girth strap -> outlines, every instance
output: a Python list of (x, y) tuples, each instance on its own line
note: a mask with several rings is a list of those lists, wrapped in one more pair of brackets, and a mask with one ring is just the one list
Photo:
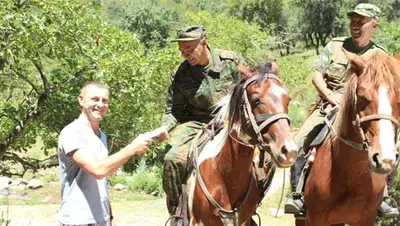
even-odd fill
[(212, 196), (209, 192), (205, 185), (200, 173), (199, 169), (199, 165), (197, 163), (196, 168), (196, 173), (197, 179), (202, 190), (208, 200), (218, 211), (219, 216), (224, 226), (239, 226), (239, 217), (240, 219), (241, 206), (247, 201), (250, 191), (251, 188), (254, 182), (253, 168), (251, 164), (250, 169), (250, 181), (246, 194), (244, 198), (238, 206), (232, 210), (227, 210), (222, 207)]

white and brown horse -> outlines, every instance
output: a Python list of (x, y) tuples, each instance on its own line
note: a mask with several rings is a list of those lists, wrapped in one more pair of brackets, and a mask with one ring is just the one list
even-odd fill
[(347, 79), (346, 89), (343, 100), (336, 119), (331, 128), (330, 136), (317, 148), (315, 160), (311, 168), (305, 187), (304, 196), (307, 209), (306, 223), (296, 219), (296, 225), (319, 226), (338, 225), (371, 226), (375, 225), (377, 210), (382, 200), (387, 175), (394, 169), (395, 163), (399, 156), (396, 150), (396, 143), (398, 139), (399, 122), (400, 70), (400, 63), (392, 57), (386, 54), (378, 52), (369, 57), (362, 57), (347, 53), (351, 66)]
[(217, 127), (223, 123), (223, 128), (213, 138), (205, 144), (204, 148), (199, 154), (194, 166), (193, 172), (189, 180), (189, 197), (190, 225), (213, 226), (240, 226), (250, 225), (250, 220), (256, 209), (259, 199), (259, 190), (257, 182), (257, 177), (254, 172), (253, 156), (256, 145), (270, 154), (273, 162), (277, 167), (290, 167), (295, 161), (297, 157), (297, 150), (290, 131), (288, 112), (289, 96), (280, 79), (271, 67), (272, 63), (267, 63), (251, 72), (242, 68), (242, 74), (247, 75), (243, 80), (234, 87), (233, 92), (222, 101), (221, 108), (212, 122)]

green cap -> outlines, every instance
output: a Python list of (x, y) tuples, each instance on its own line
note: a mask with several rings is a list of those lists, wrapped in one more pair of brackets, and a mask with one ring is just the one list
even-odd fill
[(358, 14), (362, 16), (369, 17), (373, 19), (378, 22), (379, 19), (381, 15), (381, 10), (376, 6), (372, 4), (366, 3), (360, 3), (352, 10), (350, 10), (347, 14), (349, 17), (354, 13)]
[(181, 29), (177, 31), (177, 38), (173, 40), (172, 41), (172, 42), (185, 41), (189, 41), (201, 39), (205, 37), (206, 35), (206, 30), (204, 26), (200, 25), (198, 26), (192, 26)]

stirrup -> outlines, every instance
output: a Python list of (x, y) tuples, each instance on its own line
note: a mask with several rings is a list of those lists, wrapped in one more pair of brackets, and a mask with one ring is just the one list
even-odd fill
[(182, 226), (183, 226), (183, 217), (176, 215), (172, 215), (174, 216), (170, 216), (167, 220), (164, 226), (168, 226), (168, 224), (171, 220), (172, 219), (178, 219), (182, 220)]
[[(255, 212), (252, 216), (257, 216), (258, 220), (258, 225), (256, 226), (261, 226), (261, 218), (259, 214)], [(251, 219), (255, 224), (256, 221), (251, 218)]]

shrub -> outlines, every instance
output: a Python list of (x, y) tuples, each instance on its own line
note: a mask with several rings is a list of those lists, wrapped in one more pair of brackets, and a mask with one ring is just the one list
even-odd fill
[(135, 192), (144, 192), (149, 194), (154, 193), (160, 196), (162, 193), (162, 168), (155, 165), (149, 168), (144, 159), (139, 161), (139, 162), (135, 171), (132, 176), (126, 177), (126, 184), (129, 190)]

